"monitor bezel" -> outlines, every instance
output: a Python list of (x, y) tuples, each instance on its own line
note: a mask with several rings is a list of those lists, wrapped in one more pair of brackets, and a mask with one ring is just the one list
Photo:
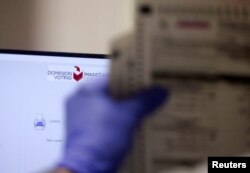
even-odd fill
[(109, 55), (103, 54), (85, 53), (66, 52), (42, 51), (30, 50), (26, 50), (8, 49), (0, 49), (0, 54), (6, 54), (23, 55), (27, 55), (44, 56), (62, 57), (68, 57), (68, 58), (72, 57), (77, 58), (87, 58), (104, 59), (109, 59), (108, 56)]

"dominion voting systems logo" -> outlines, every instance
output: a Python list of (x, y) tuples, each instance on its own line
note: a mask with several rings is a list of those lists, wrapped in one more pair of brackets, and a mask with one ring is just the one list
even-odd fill
[(78, 81), (82, 79), (83, 77), (83, 72), (81, 72), (81, 69), (77, 66), (75, 66), (76, 71), (73, 73), (73, 76), (74, 80)]
[(71, 66), (53, 65), (49, 65), (48, 68), (48, 72), (47, 74), (48, 80), (53, 81), (67, 81), (71, 82), (75, 81), (77, 82), (83, 79), (85, 75), (84, 74), (84, 73), (79, 66)]
[(58, 81), (65, 82), (79, 82), (81, 81), (88, 82), (95, 79), (98, 79), (106, 75), (108, 74), (103, 72), (96, 68), (91, 68), (93, 69), (87, 68), (85, 68), (84, 72), (82, 69), (83, 67), (78, 66), (74, 66), (56, 65), (48, 65), (47, 78), (49, 81), (53, 81), (60, 82)]

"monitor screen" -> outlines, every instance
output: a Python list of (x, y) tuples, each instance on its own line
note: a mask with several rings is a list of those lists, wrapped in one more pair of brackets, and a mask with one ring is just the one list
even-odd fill
[(94, 80), (97, 80), (108, 74), (110, 62), (104, 55), (82, 54), (59, 53), (43, 52), (7, 51), (0, 50), (0, 124), (0, 172), (5, 173), (32, 173), (41, 171), (51, 167), (58, 162), (62, 154), (62, 151), (65, 140), (64, 135), (64, 118), (65, 114), (64, 110), (65, 100), (79, 86)]

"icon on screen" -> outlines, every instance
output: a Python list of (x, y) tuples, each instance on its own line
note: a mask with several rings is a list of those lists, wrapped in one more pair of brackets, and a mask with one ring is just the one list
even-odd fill
[(83, 73), (80, 68), (81, 67), (75, 66), (76, 70), (73, 74), (73, 78), (77, 81), (81, 80), (83, 77)]
[(38, 114), (34, 121), (34, 126), (36, 130), (44, 130), (46, 126), (46, 121), (43, 114)]

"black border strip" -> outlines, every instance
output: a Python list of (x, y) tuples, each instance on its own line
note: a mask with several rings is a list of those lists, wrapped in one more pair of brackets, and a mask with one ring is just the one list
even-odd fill
[(6, 49), (0, 49), (0, 53), (7, 54), (31, 55), (46, 56), (51, 56), (68, 57), (85, 58), (91, 58), (104, 59), (108, 59), (108, 56), (104, 54), (99, 54), (85, 53), (81, 53), (63, 52), (59, 52), (41, 51), (36, 51), (24, 50)]

